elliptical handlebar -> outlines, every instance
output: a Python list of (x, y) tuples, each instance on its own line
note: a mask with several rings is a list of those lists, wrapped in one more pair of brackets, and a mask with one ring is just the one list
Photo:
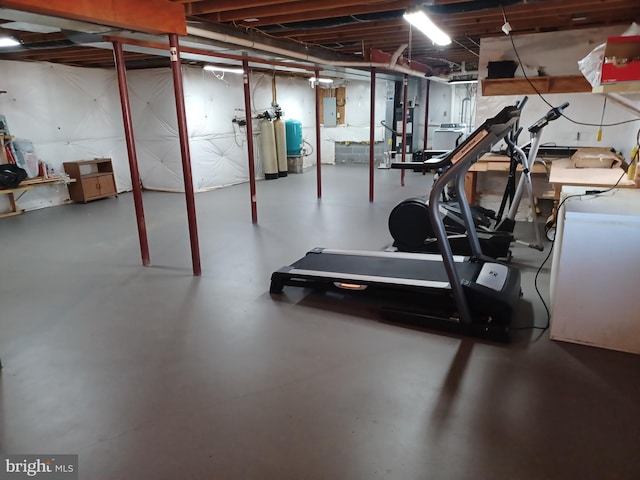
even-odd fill
[(524, 96), (520, 101), (516, 103), (516, 107), (520, 110), (522, 110), (527, 102), (528, 100), (528, 96)]
[(539, 132), (543, 128), (551, 121), (555, 120), (563, 116), (563, 110), (569, 106), (569, 102), (565, 102), (561, 105), (553, 108), (548, 111), (545, 116), (541, 118), (528, 129), (530, 133), (534, 134)]
[(508, 147), (514, 148), (517, 144), (517, 139), (522, 131), (522, 127), (518, 127), (515, 133), (509, 135), (504, 138), (505, 142), (507, 143)]
[(406, 170), (411, 169), (417, 171), (432, 171), (451, 166), (450, 154), (446, 154), (443, 156), (438, 156), (430, 158), (421, 162), (393, 162), (390, 168), (395, 169)]

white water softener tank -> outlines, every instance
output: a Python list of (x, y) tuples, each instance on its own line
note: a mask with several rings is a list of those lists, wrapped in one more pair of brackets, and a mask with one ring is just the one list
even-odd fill
[(260, 119), (260, 141), (265, 179), (278, 179), (278, 164), (276, 148), (276, 143), (274, 125), (272, 121), (268, 119)]
[(284, 120), (279, 118), (273, 122), (275, 133), (276, 150), (278, 169), (278, 174), (280, 177), (284, 177), (288, 175), (287, 151), (286, 130), (286, 124)]

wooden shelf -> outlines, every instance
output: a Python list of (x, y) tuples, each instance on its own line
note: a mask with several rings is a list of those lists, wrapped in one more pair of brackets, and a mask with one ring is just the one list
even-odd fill
[[(58, 176), (57, 177), (51, 178), (38, 177), (24, 180), (15, 188), (0, 188), (0, 195), (6, 194), (10, 204), (10, 210), (4, 213), (0, 213), (0, 218), (3, 218), (20, 214), (25, 211), (17, 207), (17, 200), (27, 191), (39, 186), (59, 184), (67, 184), (72, 182), (75, 180), (64, 177)], [(20, 194), (17, 198), (13, 194)]]
[(607, 84), (602, 84), (592, 88), (592, 93), (640, 93), (640, 81), (631, 81), (629, 82), (622, 82)]
[(561, 93), (592, 92), (592, 87), (582, 75), (570, 75), (568, 76), (538, 77), (530, 77), (529, 80), (522, 78), (492, 79), (484, 79), (481, 81), (482, 85), (482, 96), (511, 95), (532, 94), (536, 93), (531, 84), (542, 94)]

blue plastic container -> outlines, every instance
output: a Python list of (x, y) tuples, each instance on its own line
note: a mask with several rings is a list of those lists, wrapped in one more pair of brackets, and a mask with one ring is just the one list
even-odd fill
[(301, 156), (303, 144), (302, 125), (300, 121), (294, 120), (286, 120), (285, 124), (286, 126), (286, 136), (287, 156), (292, 157), (297, 157)]

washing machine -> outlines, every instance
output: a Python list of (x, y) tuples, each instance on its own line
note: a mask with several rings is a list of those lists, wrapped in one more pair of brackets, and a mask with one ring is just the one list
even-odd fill
[(446, 124), (441, 124), (440, 127), (434, 130), (432, 148), (435, 150), (453, 150), (459, 143), (463, 141), (466, 136), (466, 124), (448, 123)]

